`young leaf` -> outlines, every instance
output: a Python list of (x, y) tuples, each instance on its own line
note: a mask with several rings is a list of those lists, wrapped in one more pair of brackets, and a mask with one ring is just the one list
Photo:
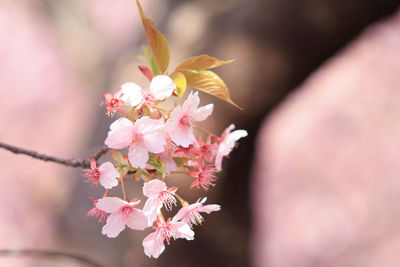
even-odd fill
[(188, 87), (192, 87), (205, 92), (221, 99), (235, 106), (240, 109), (243, 109), (235, 103), (233, 101), (230, 97), (230, 95), (227, 87), (223, 80), (215, 73), (211, 71), (207, 70), (198, 71), (192, 70), (187, 70), (183, 72), (186, 78)]
[(235, 60), (232, 60), (222, 61), (216, 58), (206, 55), (199, 55), (201, 56), (192, 57), (188, 59), (183, 62), (177, 67), (176, 66), (175, 72), (177, 72), (187, 70), (197, 70), (197, 71), (210, 69), (212, 68), (219, 67), (219, 66), (233, 62)]
[(134, 180), (136, 181), (140, 181), (141, 179), (142, 171), (143, 170), (139, 169), (135, 172), (134, 176)]
[(176, 86), (176, 92), (180, 99), (182, 100), (182, 98), (186, 90), (187, 86), (187, 84), (185, 76), (180, 72), (176, 72), (171, 75), (170, 76)]
[(115, 150), (111, 150), (113, 151), (110, 151), (111, 156), (117, 163), (122, 164), (126, 164), (127, 162), (127, 161), (121, 153)]
[(141, 47), (144, 52), (144, 55), (150, 65), (154, 75), (158, 75), (156, 74), (160, 73), (160, 68), (154, 56), (151, 52), (149, 48), (147, 46), (143, 45)]
[(136, 0), (137, 4), (142, 20), (143, 25), (145, 32), (147, 38), (156, 60), (160, 68), (160, 72), (155, 72), (153, 68), (155, 76), (160, 73), (164, 73), (168, 66), (170, 58), (170, 54), (168, 44), (166, 39), (164, 35), (156, 29), (155, 29), (153, 25), (153, 21), (145, 16), (142, 8), (140, 4), (139, 0)]
[(178, 167), (183, 167), (188, 160), (189, 160), (188, 158), (180, 157), (175, 157), (173, 158)]

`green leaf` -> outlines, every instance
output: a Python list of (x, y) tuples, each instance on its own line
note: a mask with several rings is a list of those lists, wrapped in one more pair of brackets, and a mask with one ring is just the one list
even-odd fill
[(233, 62), (235, 60), (232, 60), (222, 61), (216, 58), (206, 55), (199, 55), (201, 56), (192, 57), (188, 59), (183, 62), (177, 67), (176, 66), (175, 72), (178, 72), (186, 70), (197, 70), (197, 71), (210, 69), (212, 68), (219, 67), (219, 66)]
[(110, 151), (111, 156), (113, 159), (114, 160), (118, 163), (123, 164), (121, 165), (126, 164), (127, 164), (128, 161), (127, 161), (121, 153), (115, 150), (111, 150), (113, 151)]
[(231, 104), (240, 109), (244, 109), (234, 103), (230, 96), (229, 91), (224, 81), (215, 73), (211, 71), (207, 70), (198, 71), (194, 70), (187, 70), (182, 73), (185, 75), (187, 82), (187, 86), (190, 87), (195, 88), (202, 91), (212, 95), (225, 101)]
[(181, 101), (187, 87), (187, 84), (186, 79), (184, 74), (180, 72), (176, 72), (170, 75), (170, 76), (173, 81), (176, 85), (176, 93), (180, 99)]
[(170, 57), (170, 53), (167, 41), (164, 35), (156, 29), (154, 28), (152, 19), (146, 17), (140, 4), (139, 0), (137, 0), (137, 5), (141, 16), (144, 29), (146, 36), (152, 50), (154, 56), (160, 68), (160, 72), (155, 72), (153, 68), (153, 70), (155, 75), (162, 73), (167, 69), (169, 63)]
[(142, 171), (143, 170), (139, 169), (135, 172), (134, 179), (136, 181), (140, 181), (141, 179)]
[(188, 160), (189, 160), (188, 158), (180, 157), (175, 157), (173, 158), (175, 162), (177, 165), (177, 167), (183, 167)]
[(160, 73), (160, 68), (154, 56), (151, 52), (149, 48), (147, 46), (143, 45), (141, 47), (144, 52), (144, 55), (150, 65), (150, 66), (152, 70), (153, 74), (158, 75), (156, 74)]

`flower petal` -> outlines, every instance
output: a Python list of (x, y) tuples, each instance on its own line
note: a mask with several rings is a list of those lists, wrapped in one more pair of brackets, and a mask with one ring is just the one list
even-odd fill
[(136, 209), (134, 209), (134, 211), (133, 218), (127, 221), (126, 223), (129, 228), (136, 230), (143, 230), (149, 226), (148, 222), (148, 218), (144, 215), (142, 210)]
[(105, 143), (108, 147), (116, 149), (121, 149), (126, 147), (132, 142), (132, 138), (133, 132), (132, 133), (133, 126), (132, 122), (129, 120), (125, 118), (121, 118), (111, 124), (110, 126), (110, 130), (107, 137), (105, 141)]
[(114, 213), (110, 214), (107, 219), (106, 223), (103, 227), (102, 230), (102, 234), (105, 235), (110, 238), (114, 238), (118, 236), (120, 232), (124, 230), (125, 228), (125, 224), (122, 219), (118, 211)]
[(152, 225), (157, 218), (158, 213), (160, 210), (163, 204), (162, 203), (158, 198), (149, 198), (146, 202), (144, 207), (143, 209), (143, 213), (147, 218), (149, 226), (150, 225)]
[(120, 177), (120, 173), (115, 169), (114, 165), (110, 162), (105, 162), (99, 167), (100, 175), (101, 173), (99, 182), (103, 187), (107, 189), (111, 189), (113, 187), (118, 185), (118, 182), (117, 177)]
[(167, 190), (167, 186), (166, 186), (165, 182), (164, 182), (160, 180), (156, 179), (148, 182), (144, 183), (143, 188), (143, 193), (146, 197), (151, 198), (157, 197), (161, 191), (163, 191)]
[(220, 205), (216, 204), (209, 204), (211, 205), (206, 205), (202, 207), (198, 208), (199, 213), (200, 212), (204, 212), (208, 214), (212, 213), (210, 212), (219, 211), (221, 209)]
[(122, 207), (127, 204), (127, 202), (117, 197), (103, 197), (97, 201), (96, 206), (99, 209), (108, 213), (112, 213), (117, 211)]
[(134, 168), (145, 168), (146, 166), (146, 164), (149, 158), (148, 151), (144, 146), (140, 145), (131, 145), (129, 148), (128, 157), (129, 161)]
[(136, 84), (131, 82), (127, 82), (129, 83), (124, 83), (121, 87), (122, 91), (121, 89), (122, 94), (121, 99), (133, 107), (140, 104), (144, 99), (143, 95), (142, 88)]
[(150, 91), (154, 97), (155, 99), (162, 100), (172, 95), (173, 91), (176, 87), (175, 83), (173, 82), (171, 78), (165, 75), (158, 75), (153, 78), (150, 84)]
[(202, 121), (206, 119), (212, 113), (213, 109), (213, 104), (208, 104), (208, 105), (200, 107), (195, 113), (193, 117), (194, 120), (197, 121)]
[(165, 249), (164, 240), (158, 236), (155, 232), (154, 232), (150, 234), (143, 240), (142, 245), (143, 245), (145, 254), (149, 257), (151, 257), (158, 258), (159, 256), (164, 250)]
[(177, 238), (184, 238), (187, 240), (193, 240), (194, 238), (194, 232), (191, 230), (189, 225), (185, 223), (181, 222), (178, 222), (171, 224), (171, 227), (175, 229), (177, 234), (176, 237)]

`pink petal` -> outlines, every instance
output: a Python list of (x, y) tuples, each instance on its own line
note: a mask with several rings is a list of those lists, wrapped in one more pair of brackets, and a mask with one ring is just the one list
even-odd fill
[(221, 171), (222, 169), (222, 163), (223, 155), (220, 153), (219, 152), (216, 156), (215, 163), (215, 167), (217, 171)]
[(131, 121), (125, 118), (121, 118), (111, 124), (110, 126), (110, 130), (107, 137), (105, 141), (105, 143), (108, 147), (116, 149), (121, 149), (127, 147), (132, 141), (133, 133), (132, 128), (133, 130), (133, 126)]
[(200, 212), (204, 212), (208, 214), (212, 213), (210, 212), (219, 211), (221, 209), (220, 205), (216, 204), (209, 204), (211, 205), (206, 205), (202, 207), (198, 208), (199, 213)]
[(165, 164), (165, 170), (167, 174), (171, 174), (171, 172), (176, 171), (178, 168), (176, 162), (172, 159), (174, 158), (170, 157), (164, 160)]
[(143, 245), (145, 254), (149, 257), (151, 257), (158, 258), (160, 254), (164, 251), (165, 247), (163, 239), (157, 236), (155, 232), (154, 232), (150, 234), (143, 240), (142, 245)]
[(134, 209), (133, 219), (127, 221), (126, 223), (129, 228), (136, 230), (143, 230), (149, 226), (147, 217), (143, 214), (143, 211), (138, 209)]
[(106, 223), (103, 227), (102, 230), (102, 234), (105, 235), (110, 238), (114, 238), (118, 236), (120, 232), (124, 230), (125, 228), (125, 224), (122, 219), (118, 211), (114, 213), (110, 214), (107, 219)]
[(173, 216), (172, 222), (177, 222), (181, 220), (189, 215), (190, 215), (189, 212), (191, 208), (192, 205), (188, 205), (190, 206), (185, 206), (180, 209), (174, 217)]
[(177, 145), (180, 146), (187, 148), (191, 144), (195, 143), (197, 141), (196, 140), (193, 134), (193, 129), (191, 128), (187, 128), (177, 127), (168, 133), (173, 142)]
[(153, 198), (150, 198), (147, 200), (143, 209), (143, 213), (146, 217), (147, 215), (148, 224), (151, 225), (152, 225), (157, 218), (158, 213), (160, 210), (163, 204), (157, 197)]
[(167, 189), (166, 183), (160, 180), (156, 179), (148, 182), (144, 183), (143, 188), (143, 193), (146, 197), (151, 198), (158, 197), (159, 193), (162, 191), (168, 190)]
[(160, 131), (164, 126), (164, 123), (161, 121), (152, 119), (146, 116), (144, 116), (136, 121), (135, 124), (135, 130), (144, 135), (145, 136), (148, 134)]
[(122, 95), (121, 99), (126, 102), (131, 106), (133, 107), (140, 104), (144, 99), (143, 97), (143, 93), (141, 87), (134, 83), (130, 82), (128, 83), (124, 83), (121, 87), (122, 91)]
[(158, 75), (153, 78), (150, 84), (150, 91), (155, 98), (159, 100), (162, 100), (172, 95), (173, 91), (176, 87), (175, 83), (173, 82), (171, 78), (165, 75)]
[(146, 166), (146, 164), (149, 158), (148, 151), (146, 148), (141, 145), (131, 145), (129, 148), (128, 157), (129, 161), (134, 168), (145, 168)]
[(191, 230), (189, 225), (185, 223), (181, 222), (178, 222), (171, 224), (171, 227), (175, 229), (177, 234), (176, 237), (177, 238), (184, 238), (187, 240), (193, 240), (194, 238), (194, 232)]
[(112, 213), (118, 211), (119, 209), (127, 204), (127, 202), (117, 197), (103, 197), (103, 198), (98, 200), (96, 204), (96, 207), (99, 209), (108, 213)]
[(185, 101), (182, 106), (182, 112), (185, 113), (186, 113), (192, 116), (195, 114), (198, 108), (199, 102), (200, 104), (200, 99), (198, 95), (198, 92), (195, 92), (191, 91), (189, 95)]
[(165, 148), (166, 143), (164, 135), (160, 133), (156, 132), (154, 133), (145, 135), (144, 137), (144, 141), (145, 145), (150, 152), (157, 154), (163, 152)]
[(213, 109), (213, 104), (208, 104), (208, 105), (201, 107), (197, 110), (193, 117), (194, 120), (197, 121), (202, 121), (206, 119), (212, 113)]
[(111, 189), (113, 187), (118, 185), (118, 182), (117, 177), (120, 177), (120, 173), (115, 169), (114, 165), (110, 162), (105, 162), (99, 167), (100, 175), (101, 173), (99, 182), (103, 187), (107, 189)]

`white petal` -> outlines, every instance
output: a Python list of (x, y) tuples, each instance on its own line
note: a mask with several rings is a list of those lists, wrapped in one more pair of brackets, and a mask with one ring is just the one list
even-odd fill
[(115, 212), (108, 216), (106, 223), (103, 227), (102, 230), (102, 234), (105, 235), (110, 238), (114, 238), (118, 236), (120, 232), (124, 230), (125, 228), (125, 224), (122, 220), (121, 216), (120, 216), (119, 212)]
[(103, 197), (103, 198), (98, 200), (96, 204), (96, 207), (101, 210), (108, 213), (112, 213), (117, 211), (122, 207), (127, 204), (127, 202), (117, 197)]
[(126, 83), (121, 86), (122, 92), (121, 90), (122, 94), (121, 99), (126, 102), (133, 107), (139, 104), (144, 100), (143, 95), (143, 93), (141, 87), (134, 83), (130, 82), (128, 83)]
[(172, 224), (171, 223), (171, 227), (175, 228), (177, 233), (177, 238), (184, 238), (187, 240), (193, 240), (194, 238), (194, 232), (191, 230), (189, 225), (185, 223), (181, 222), (177, 222)]
[(247, 136), (248, 134), (246, 130), (235, 130), (237, 131), (233, 131), (229, 136), (229, 138), (231, 138), (236, 141), (237, 141), (242, 138)]
[(176, 87), (175, 83), (173, 82), (171, 78), (165, 75), (158, 75), (153, 78), (150, 84), (150, 91), (155, 98), (159, 100), (162, 100), (172, 95), (173, 91)]

